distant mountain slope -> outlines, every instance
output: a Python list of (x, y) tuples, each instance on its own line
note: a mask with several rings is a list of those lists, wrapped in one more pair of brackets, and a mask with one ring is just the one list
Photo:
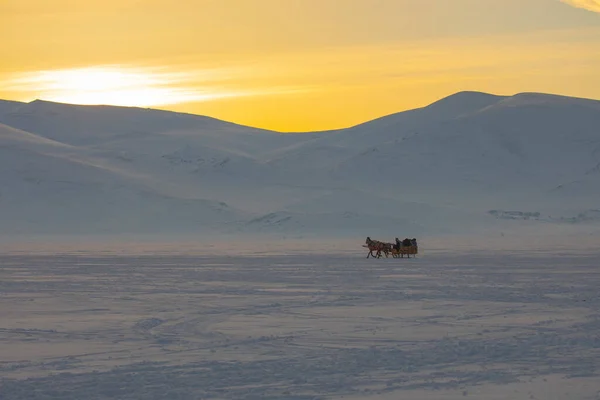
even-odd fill
[(219, 141), (224, 145), (243, 151), (257, 153), (296, 141), (301, 137), (297, 135), (288, 135), (244, 126), (204, 116), (149, 109), (130, 107), (74, 105), (37, 100), (30, 103), (17, 103), (17, 107), (7, 107), (6, 111), (0, 114), (0, 123), (67, 144), (84, 146), (104, 144), (116, 141), (138, 140), (144, 136), (156, 134), (185, 135), (190, 139), (204, 139), (208, 141)]
[(314, 159), (316, 153), (327, 153), (325, 157), (321, 156), (321, 160), (313, 161), (322, 167), (322, 160), (329, 160), (331, 165), (339, 164), (350, 157), (361, 153), (370, 151), (378, 144), (396, 143), (407, 139), (425, 130), (437, 129), (446, 122), (460, 116), (478, 111), (496, 103), (506, 98), (505, 96), (498, 96), (477, 92), (460, 92), (438, 101), (426, 107), (397, 113), (375, 119), (352, 127), (316, 137), (312, 140), (296, 144), (283, 152), (276, 153), (271, 162), (281, 169), (287, 169), (289, 163), (293, 170), (298, 159)]
[[(290, 151), (290, 157), (285, 153), (278, 156), (278, 167), (293, 170), (298, 160), (309, 159), (320, 153), (320, 159), (314, 162), (321, 176), (325, 174), (339, 185), (359, 185), (363, 183), (368, 187), (388, 186), (392, 180), (399, 181), (412, 191), (439, 188), (446, 192), (499, 189), (507, 193), (529, 189), (542, 193), (564, 183), (577, 180), (597, 169), (600, 161), (600, 114), (599, 101), (538, 94), (524, 94), (506, 98), (464, 93), (438, 102), (428, 107), (383, 118), (336, 134), (336, 142), (329, 137), (302, 143)], [(456, 114), (447, 114), (450, 108)], [(328, 154), (323, 154), (324, 149), (329, 149)]]
[(29, 146), (27, 145), (42, 147), (70, 148), (71, 146), (42, 137), (22, 130), (5, 125), (0, 123), (0, 139), (3, 146)]
[(176, 232), (218, 228), (224, 224), (247, 218), (245, 214), (224, 203), (197, 198), (185, 198), (167, 193), (146, 176), (134, 174), (86, 155), (85, 151), (73, 146), (62, 144), (0, 124), (0, 222), (0, 233), (107, 233), (153, 231)]
[(461, 92), (419, 109), (393, 114), (346, 129), (324, 132), (289, 134), (267, 131), (200, 116), (136, 108), (101, 106), (78, 106), (40, 101), (29, 103), (0, 101), (0, 233), (191, 232), (269, 232), (285, 234), (358, 234), (383, 232), (387, 235), (435, 232), (463, 231), (469, 227), (486, 226), (523, 215), (535, 215), (535, 220), (549, 222), (588, 223), (596, 218), (600, 193), (600, 101), (534, 93), (500, 96), (476, 92)]
[(5, 114), (10, 112), (26, 103), (23, 103), (14, 101), (0, 100), (0, 119)]

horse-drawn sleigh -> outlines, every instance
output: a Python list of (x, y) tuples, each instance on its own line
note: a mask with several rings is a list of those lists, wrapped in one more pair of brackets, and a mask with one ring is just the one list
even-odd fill
[(391, 253), (393, 258), (404, 258), (405, 254), (409, 259), (411, 255), (416, 256), (418, 253), (418, 246), (415, 238), (409, 239), (407, 238), (401, 241), (397, 237), (395, 240), (396, 244), (373, 240), (369, 237), (367, 237), (364, 247), (368, 248), (369, 252), (367, 258), (371, 257), (376, 258), (381, 258), (383, 253), (387, 259)]

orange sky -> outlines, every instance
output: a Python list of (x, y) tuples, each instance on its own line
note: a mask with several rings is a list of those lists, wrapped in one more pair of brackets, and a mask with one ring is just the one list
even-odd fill
[(251, 126), (287, 131), (321, 130), (345, 127), (387, 114), (424, 105), (463, 89), (505, 94), (534, 91), (600, 99), (600, 0), (275, 0), (1, 0), (0, 5), (0, 99), (28, 101), (38, 98), (71, 103), (132, 105), (203, 114)]

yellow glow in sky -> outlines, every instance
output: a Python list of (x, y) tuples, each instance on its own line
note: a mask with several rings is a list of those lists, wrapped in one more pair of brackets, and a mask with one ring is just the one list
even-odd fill
[(573, 6), (589, 10), (590, 11), (596, 12), (600, 13), (600, 0), (562, 0), (564, 3), (569, 4)]
[(299, 131), (341, 128), (399, 111), (419, 107), (460, 90), (472, 90), (503, 94), (534, 91), (600, 99), (600, 0), (427, 0), (246, 0), (224, 1), (208, 0), (85, 0), (4, 0), (0, 2), (0, 36), (0, 99), (30, 101), (39, 98), (58, 102), (152, 107), (207, 115), (247, 125), (285, 131)]
[(101, 66), (93, 67), (29, 72), (18, 74), (11, 79), (8, 88), (18, 92), (29, 92), (40, 98), (51, 101), (78, 104), (107, 104), (123, 106), (157, 106), (209, 100), (224, 97), (237, 95), (233, 93), (220, 93), (216, 92), (204, 93), (174, 86), (185, 79), (177, 74), (162, 73), (120, 66)]

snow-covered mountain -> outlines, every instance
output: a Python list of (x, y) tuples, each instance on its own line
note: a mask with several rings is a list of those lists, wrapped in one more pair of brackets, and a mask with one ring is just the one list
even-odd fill
[(183, 232), (218, 227), (225, 223), (243, 218), (244, 214), (224, 203), (198, 198), (187, 198), (172, 195), (157, 188), (150, 177), (120, 168), (104, 159), (89, 156), (85, 149), (51, 140), (0, 124), (0, 217), (3, 233), (110, 233), (152, 230), (160, 226), (163, 232)]
[(533, 223), (589, 223), (596, 219), (600, 196), (600, 101), (531, 93), (503, 96), (463, 91), (420, 109), (398, 113), (338, 131), (286, 134), (247, 127), (207, 117), (147, 109), (105, 106), (80, 106), (38, 101), (27, 103), (0, 101), (0, 233), (184, 233), (191, 232), (252, 233), (256, 232), (313, 235), (401, 235), (458, 232), (523, 219)]

